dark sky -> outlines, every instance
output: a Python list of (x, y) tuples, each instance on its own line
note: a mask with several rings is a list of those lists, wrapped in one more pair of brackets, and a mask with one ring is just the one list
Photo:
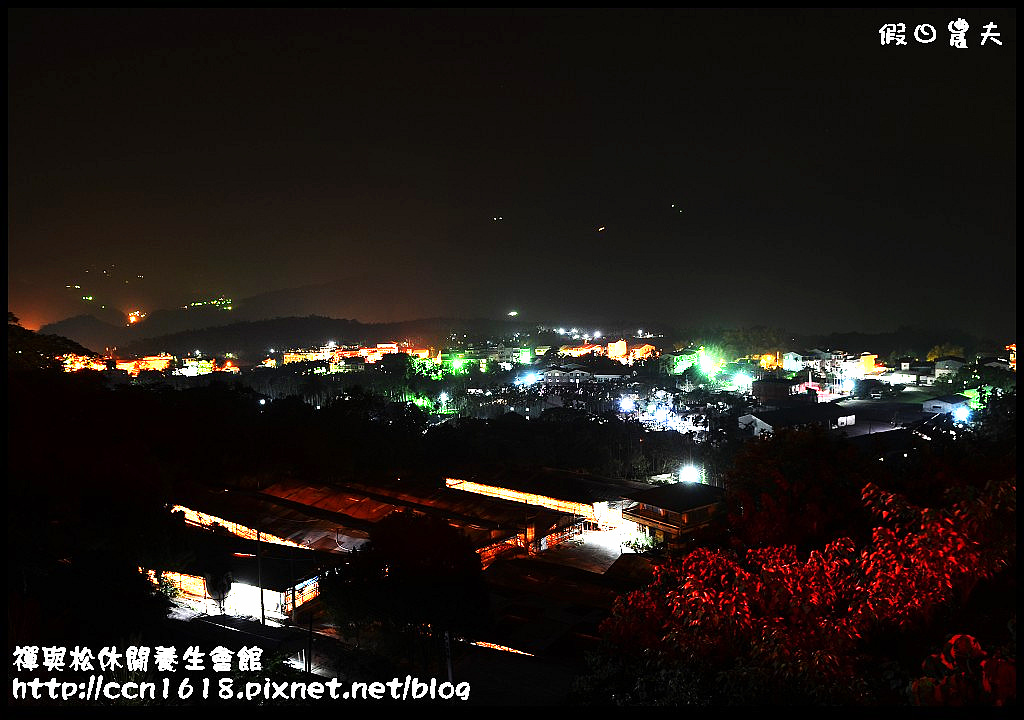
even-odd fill
[[(866, 11), (493, 10), (489, 11), (9, 11), (9, 306), (30, 328), (88, 310), (72, 283), (111, 307), (148, 310), (224, 293), (237, 300), (269, 291), (330, 283), (338, 302), (307, 311), (376, 322), (437, 315), (496, 316), (517, 308), (523, 318), (570, 322), (577, 318), (626, 318), (686, 325), (773, 325), (800, 331), (886, 331), (904, 324), (955, 327), (1009, 341), (1015, 337), (1015, 11), (1009, 10), (898, 9)], [(906, 22), (907, 46), (881, 46), (879, 28), (886, 22)], [(947, 24), (961, 16), (969, 22), (966, 50), (950, 47)], [(939, 30), (934, 44), (917, 43), (912, 30), (924, 22)], [(995, 21), (1003, 45), (980, 44), (982, 25)]]

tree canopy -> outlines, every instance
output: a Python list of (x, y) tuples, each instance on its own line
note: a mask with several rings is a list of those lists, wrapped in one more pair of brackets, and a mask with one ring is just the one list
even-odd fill
[[(913, 698), (909, 682), (920, 674), (921, 661), (946, 623), (965, 621), (962, 612), (981, 582), (1013, 582), (1015, 557), (1015, 480), (991, 481), (981, 493), (943, 508), (918, 507), (869, 483), (862, 489), (862, 502), (875, 520), (869, 540), (859, 543), (843, 537), (803, 554), (790, 545), (771, 545), (739, 552), (701, 549), (659, 566), (649, 587), (620, 597), (603, 628), (608, 648), (581, 684), (583, 690), (624, 704), (851, 704), (904, 703)], [(993, 665), (991, 675), (1004, 680), (977, 701), (990, 704), (1015, 699), (1015, 688), (1008, 687), (1004, 679), (1016, 655), (1010, 637), (1002, 637), (1001, 665)], [(1015, 627), (1015, 612), (1007, 621)]]

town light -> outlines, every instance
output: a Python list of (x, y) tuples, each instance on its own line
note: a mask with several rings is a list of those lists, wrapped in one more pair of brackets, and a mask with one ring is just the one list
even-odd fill
[(699, 351), (699, 363), (701, 371), (708, 377), (713, 377), (717, 369), (718, 363), (716, 359), (710, 355), (702, 348)]
[(970, 415), (970, 410), (965, 407), (960, 407), (955, 409), (953, 415), (955, 420), (959, 422), (965, 422), (969, 419)]
[(630, 413), (635, 410), (635, 402), (632, 398), (624, 397), (620, 399), (619, 403), (620, 411)]
[(679, 477), (680, 482), (700, 482), (701, 477), (701, 473), (700, 469), (692, 465), (688, 465), (680, 468)]

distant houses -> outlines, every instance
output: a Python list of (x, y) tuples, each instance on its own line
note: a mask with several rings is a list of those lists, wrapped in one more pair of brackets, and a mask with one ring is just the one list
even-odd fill
[(957, 394), (953, 394), (929, 399), (922, 404), (923, 412), (932, 413), (937, 413), (955, 415), (959, 409), (970, 411), (969, 398), (963, 395)]
[(913, 358), (906, 357), (899, 359), (896, 367), (879, 375), (879, 380), (890, 385), (899, 385), (930, 386), (936, 382), (935, 362), (919, 361)]
[(816, 402), (816, 395), (806, 394), (806, 380), (769, 377), (755, 380), (751, 384), (751, 395), (762, 405), (768, 407), (780, 407), (811, 402)]
[(936, 380), (940, 380), (944, 377), (954, 375), (967, 363), (963, 358), (952, 356), (944, 356), (934, 360), (934, 376)]

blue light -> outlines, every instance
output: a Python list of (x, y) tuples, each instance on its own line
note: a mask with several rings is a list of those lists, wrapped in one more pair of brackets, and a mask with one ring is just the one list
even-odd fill
[(969, 409), (965, 407), (959, 407), (954, 410), (953, 416), (956, 421), (962, 422), (966, 422), (969, 418), (971, 413)]
[(630, 413), (635, 410), (635, 403), (633, 399), (628, 397), (624, 397), (620, 399), (619, 403), (620, 411)]

